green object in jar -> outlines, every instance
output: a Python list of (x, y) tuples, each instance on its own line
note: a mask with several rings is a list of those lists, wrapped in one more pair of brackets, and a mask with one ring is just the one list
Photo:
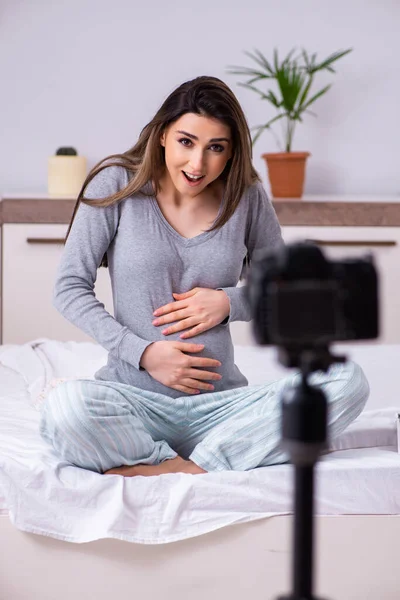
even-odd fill
[(61, 156), (75, 156), (78, 154), (75, 148), (71, 147), (61, 147), (57, 149), (56, 154), (56, 155)]

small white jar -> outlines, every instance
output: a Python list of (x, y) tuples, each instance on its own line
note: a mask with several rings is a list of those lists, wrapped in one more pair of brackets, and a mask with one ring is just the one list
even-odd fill
[(48, 158), (48, 191), (49, 195), (58, 196), (68, 196), (77, 197), (85, 180), (87, 173), (87, 166), (85, 157), (77, 155), (55, 155)]

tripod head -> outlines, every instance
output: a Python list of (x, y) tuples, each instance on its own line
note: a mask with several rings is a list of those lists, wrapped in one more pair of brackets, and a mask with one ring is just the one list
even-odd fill
[(312, 373), (320, 370), (326, 372), (332, 364), (345, 362), (347, 357), (333, 355), (325, 344), (324, 346), (305, 348), (296, 348), (278, 347), (278, 359), (281, 364), (289, 368), (299, 368), (301, 379), (298, 385), (286, 391), (282, 398), (282, 447), (288, 452), (292, 465), (314, 465), (317, 461), (320, 454), (327, 446), (327, 403), (325, 395), (322, 390), (311, 385), (308, 379)]
[(304, 376), (308, 375), (319, 370), (326, 372), (333, 363), (344, 363), (347, 359), (346, 357), (332, 354), (327, 344), (310, 346), (278, 346), (278, 361), (284, 366), (288, 368), (298, 368)]

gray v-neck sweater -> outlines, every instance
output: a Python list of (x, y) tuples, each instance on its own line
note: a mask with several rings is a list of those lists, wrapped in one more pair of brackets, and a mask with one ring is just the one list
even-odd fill
[[(190, 239), (184, 238), (165, 219), (154, 196), (135, 195), (109, 207), (97, 207), (81, 203), (66, 243), (58, 270), (54, 293), (54, 304), (64, 317), (81, 329), (109, 351), (107, 364), (95, 374), (96, 379), (120, 382), (178, 398), (182, 393), (165, 386), (152, 378), (139, 364), (142, 353), (150, 343), (162, 340), (177, 340), (184, 342), (204, 344), (204, 349), (195, 355), (218, 359), (223, 365), (216, 369), (222, 376), (222, 380), (213, 382), (215, 391), (226, 390), (247, 385), (247, 380), (234, 363), (234, 352), (229, 326), (232, 321), (249, 321), (251, 317), (245, 294), (245, 286), (237, 287), (245, 255), (266, 247), (273, 248), (282, 243), (280, 228), (274, 209), (261, 184), (257, 183), (248, 188), (243, 195), (236, 211), (224, 226), (212, 232), (206, 231)], [(230, 299), (230, 314), (228, 322), (187, 340), (180, 340), (179, 333), (163, 336), (161, 332), (164, 328), (152, 325), (154, 309), (173, 301), (172, 292), (185, 293), (195, 287), (223, 289)], [(104, 169), (90, 183), (84, 196), (89, 199), (106, 197), (128, 185), (128, 173), (124, 168), (115, 166)], [(94, 293), (97, 270), (105, 253), (107, 253), (113, 295), (114, 317), (109, 314)]]

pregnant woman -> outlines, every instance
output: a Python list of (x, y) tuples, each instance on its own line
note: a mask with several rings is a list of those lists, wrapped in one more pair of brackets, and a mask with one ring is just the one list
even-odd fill
[[(126, 152), (107, 157), (91, 170), (79, 195), (56, 279), (54, 304), (63, 315), (108, 350), (108, 362), (95, 375), (95, 379), (72, 380), (61, 383), (46, 397), (41, 420), (41, 434), (62, 458), (79, 467), (102, 473), (129, 476), (182, 472), (195, 474), (225, 470), (245, 470), (287, 461), (287, 457), (280, 447), (280, 393), (293, 383), (297, 374), (263, 385), (251, 386), (235, 364), (229, 323), (251, 319), (244, 286), (237, 287), (245, 259), (250, 262), (255, 250), (278, 247), (282, 242), (279, 222), (251, 161), (251, 138), (244, 113), (232, 91), (219, 78), (199, 77), (180, 85), (164, 102), (152, 120), (144, 127), (136, 144)], [(314, 373), (310, 381), (323, 387), (329, 403), (329, 431), (331, 439), (341, 433), (362, 411), (370, 389), (360, 366), (350, 362), (333, 365), (327, 373)], [(98, 267), (108, 266), (113, 291), (114, 317), (109, 314), (93, 292)]]

